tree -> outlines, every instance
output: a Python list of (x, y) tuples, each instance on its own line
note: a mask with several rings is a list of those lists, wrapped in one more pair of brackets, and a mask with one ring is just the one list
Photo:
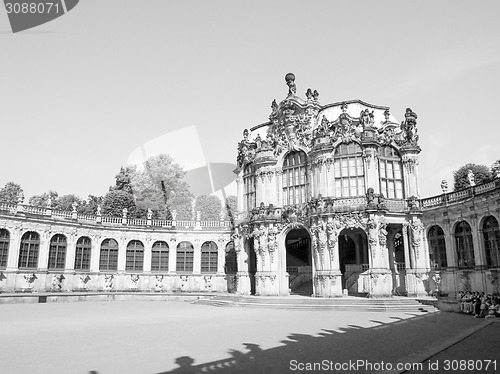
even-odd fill
[(51, 190), (48, 192), (44, 193), (41, 195), (35, 195), (29, 198), (29, 205), (41, 207), (46, 207), (49, 199), (49, 195), (51, 198), (51, 205), (53, 208), (55, 203), (58, 198), (58, 193), (55, 191)]
[(206, 221), (215, 220), (219, 220), (222, 209), (222, 205), (220, 200), (217, 196), (211, 195), (202, 195), (196, 198), (195, 205), (195, 212), (200, 212), (201, 220), (208, 220)]
[(131, 181), (132, 177), (136, 172), (136, 166), (128, 166), (124, 167), (122, 166), (119, 173), (115, 177), (116, 181), (114, 186), (110, 186), (109, 191), (117, 190), (127, 192), (125, 193), (133, 194), (133, 190)]
[(72, 207), (73, 203), (77, 202), (77, 206), (81, 206), (83, 204), (83, 200), (79, 197), (73, 194), (67, 194), (69, 195), (64, 195), (57, 198), (53, 203), (52, 208), (59, 210), (66, 211), (72, 211)]
[(5, 184), (5, 185), (0, 191), (0, 203), (3, 204), (9, 204), (13, 205), (17, 204), (20, 197), (24, 197), (24, 193), (22, 189), (19, 184), (13, 182), (9, 182)]
[[(177, 219), (191, 219), (192, 201), (192, 194), (189, 190), (189, 186), (183, 179), (186, 173), (180, 165), (174, 162), (172, 158), (164, 153), (150, 158), (145, 162), (143, 170), (131, 173), (131, 183), (137, 207), (144, 211), (151, 209), (156, 217), (160, 219), (170, 219), (172, 210), (177, 210), (178, 214)], [(180, 218), (188, 216), (190, 218)]]
[(225, 219), (227, 219), (233, 222), (235, 218), (237, 210), (237, 197), (233, 195), (229, 195), (231, 196), (227, 196), (225, 203)]
[(86, 201), (82, 201), (82, 206), (81, 204), (78, 208), (78, 212), (84, 214), (96, 214), (97, 212), (97, 207), (98, 205), (102, 205), (103, 197), (101, 196), (98, 197), (93, 195), (89, 195)]
[(135, 216), (136, 209), (136, 205), (132, 195), (124, 191), (120, 190), (114, 190), (110, 191), (104, 196), (102, 204), (102, 214), (107, 215), (121, 217), (123, 209), (127, 208), (128, 212), (128, 216), (133, 217)]
[(500, 176), (500, 159), (499, 159), (492, 164), (491, 168), (492, 178), (495, 178)]
[(486, 165), (480, 165), (469, 163), (457, 169), (457, 171), (453, 172), (454, 180), (454, 189), (455, 191), (469, 187), (470, 185), (468, 178), (469, 169), (470, 171), (471, 169), (474, 175), (475, 184), (479, 184), (487, 182), (492, 179), (491, 171)]
[[(193, 198), (189, 196), (173, 196), (169, 202), (169, 208), (172, 215), (175, 209), (177, 214), (176, 217), (177, 220), (193, 220), (192, 206)], [(167, 217), (167, 219), (169, 218), (171, 217)]]

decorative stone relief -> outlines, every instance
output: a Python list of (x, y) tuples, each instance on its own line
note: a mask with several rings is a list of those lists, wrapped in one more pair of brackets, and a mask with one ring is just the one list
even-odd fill
[(212, 275), (205, 275), (204, 278), (204, 286), (205, 290), (210, 291), (212, 290)]
[(61, 291), (62, 287), (62, 281), (64, 278), (63, 274), (54, 274), (52, 280), (51, 287), (51, 291), (57, 292)]
[(104, 291), (112, 291), (113, 287), (114, 274), (105, 274), (104, 277), (105, 282), (104, 287)]
[(161, 292), (163, 289), (163, 280), (164, 276), (162, 275), (156, 275), (155, 278), (155, 291), (157, 292)]
[(87, 290), (89, 285), (89, 280), (90, 282), (91, 278), (88, 274), (82, 274), (79, 276), (80, 284), (80, 288), (83, 290)]
[(379, 240), (378, 235), (377, 224), (374, 219), (370, 218), (367, 222), (366, 226), (368, 237), (369, 247), (373, 256), (375, 256), (376, 246), (378, 244)]
[(272, 226), (268, 228), (268, 240), (267, 238), (268, 245), (268, 249), (271, 263), (273, 263), (274, 259), (274, 255), (278, 247), (278, 245), (276, 237), (279, 232), (277, 228), (273, 226)]
[(424, 229), (424, 225), (422, 223), (418, 218), (414, 217), (410, 223), (409, 223), (411, 235), (411, 243), (414, 250), (416, 254), (417, 258), (419, 258), (419, 251), (421, 243), (421, 235)]
[(35, 274), (33, 273), (28, 273), (23, 276), (24, 280), (24, 285), (22, 289), (27, 292), (31, 292), (33, 288), (33, 284), (34, 282), (37, 278)]
[(129, 288), (132, 290), (137, 290), (138, 288), (138, 282), (140, 278), (141, 277), (137, 274), (131, 274), (130, 277), (130, 283)]
[(384, 219), (381, 219), (379, 223), (379, 233), (378, 231), (379, 244), (383, 247), (385, 247), (387, 243), (387, 233), (388, 235), (387, 228), (387, 224)]

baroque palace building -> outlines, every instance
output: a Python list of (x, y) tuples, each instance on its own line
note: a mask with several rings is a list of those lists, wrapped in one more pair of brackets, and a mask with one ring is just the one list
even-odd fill
[(161, 221), (148, 218), (107, 217), (100, 214), (88, 215), (53, 210), (50, 206), (41, 208), (24, 205), (0, 205), (0, 292), (86, 291), (217, 292), (234, 292), (245, 295), (288, 295), (296, 289), (317, 297), (352, 295), (379, 297), (397, 295), (417, 296), (443, 294), (454, 296), (459, 291), (474, 290), (492, 293), (499, 291), (498, 274), (500, 267), (500, 178), (475, 186), (473, 179), (469, 188), (428, 198), (421, 198), (419, 192), (417, 115), (408, 107), (400, 124), (387, 108), (355, 100), (320, 105), (318, 92), (308, 89), (304, 100), (296, 95), (295, 76), (290, 73), (285, 76), (289, 94), (279, 103), (272, 101), (269, 121), (243, 132), (243, 139), (238, 145), (237, 168), (237, 208), (232, 221)]

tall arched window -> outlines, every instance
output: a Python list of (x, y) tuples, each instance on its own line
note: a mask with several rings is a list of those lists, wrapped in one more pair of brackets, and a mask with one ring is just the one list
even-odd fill
[(456, 226), (454, 235), (455, 237), (456, 247), (458, 266), (460, 268), (471, 268), (475, 266), (475, 260), (474, 255), (472, 234), (470, 225), (465, 221), (460, 221)]
[(201, 248), (201, 273), (212, 273), (217, 272), (218, 254), (218, 248), (216, 244), (212, 241), (208, 241), (203, 244)]
[(486, 254), (486, 258), (487, 266), (492, 267), (500, 267), (500, 254), (499, 250), (500, 246), (500, 233), (498, 221), (492, 216), (488, 216), (484, 221), (482, 229), (483, 229), (483, 237), (485, 246)]
[(161, 271), (168, 272), (169, 256), (169, 249), (168, 244), (164, 241), (158, 241), (153, 244), (152, 251), (152, 256), (151, 271)]
[(428, 234), (429, 251), (431, 266), (433, 268), (446, 268), (447, 266), (446, 252), (445, 237), (444, 232), (440, 226), (436, 225), (430, 228)]
[(144, 251), (144, 246), (142, 242), (138, 240), (133, 240), (128, 243), (126, 251), (126, 271), (143, 271)]
[(10, 234), (8, 230), (4, 229), (0, 229), (0, 269), (5, 269), (7, 266), (8, 255), (10, 244)]
[(293, 205), (305, 203), (307, 198), (307, 155), (302, 151), (292, 151), (285, 157), (282, 170), (283, 172), (282, 176), (283, 194), (283, 205)]
[(38, 233), (34, 232), (26, 232), (22, 237), (20, 247), (19, 260), (18, 265), (19, 269), (32, 269), (37, 268), (38, 262), (38, 258), (40, 241), (40, 237)]
[(384, 147), (379, 147), (378, 151), (380, 179), (380, 188), (381, 192), (385, 197), (390, 198), (403, 199), (403, 182), (401, 160), (400, 156), (394, 148), (387, 146)]
[(348, 144), (341, 144), (335, 149), (334, 160), (335, 195), (337, 197), (345, 197), (364, 196), (366, 192), (365, 190), (364, 171), (361, 147), (356, 143), (353, 142)]
[(99, 270), (117, 270), (118, 256), (118, 242), (113, 239), (106, 239), (101, 243), (100, 254), (100, 261)]
[(193, 267), (194, 247), (190, 242), (186, 241), (181, 241), (177, 246), (176, 272), (193, 272)]
[(50, 270), (65, 269), (66, 250), (67, 244), (66, 237), (61, 234), (56, 234), (51, 238), (50, 243), (48, 263), (48, 269)]
[(237, 261), (237, 254), (235, 250), (234, 242), (232, 241), (231, 241), (226, 245), (225, 250), (225, 273), (228, 274), (236, 274), (238, 270)]
[(76, 244), (75, 262), (74, 269), (77, 270), (90, 270), (91, 246), (91, 239), (88, 237), (80, 237)]
[(243, 178), (244, 198), (244, 202), (246, 211), (250, 211), (256, 207), (256, 188), (255, 167), (251, 164), (247, 164), (244, 168)]

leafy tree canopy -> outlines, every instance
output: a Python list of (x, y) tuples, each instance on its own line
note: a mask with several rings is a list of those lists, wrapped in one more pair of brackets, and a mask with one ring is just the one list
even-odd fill
[(461, 189), (468, 188), (470, 185), (468, 178), (469, 169), (470, 171), (471, 169), (474, 175), (475, 184), (485, 183), (492, 179), (491, 171), (486, 165), (480, 165), (469, 163), (457, 169), (457, 171), (453, 172), (454, 180), (454, 190), (456, 191)]
[(225, 219), (229, 220), (234, 221), (235, 216), (237, 211), (237, 197), (233, 195), (229, 195), (231, 196), (227, 196), (225, 203), (225, 210), (226, 214), (225, 215)]
[(211, 195), (202, 195), (197, 198), (195, 204), (195, 212), (200, 212), (201, 220), (219, 220), (222, 209), (222, 205), (220, 200), (217, 196)]
[(120, 217), (124, 208), (127, 208), (128, 212), (128, 217), (135, 217), (136, 211), (136, 205), (134, 199), (132, 195), (124, 191), (120, 190), (114, 190), (108, 192), (104, 197), (102, 203), (102, 214), (104, 215), (115, 216)]
[(12, 182), (8, 182), (0, 191), (0, 203), (5, 204), (17, 204), (19, 198), (23, 199), (24, 197), (24, 193), (22, 189), (19, 184)]
[(494, 178), (498, 176), (500, 176), (500, 159), (499, 159), (492, 164), (491, 169), (492, 177)]
[[(177, 213), (176, 218), (178, 220), (193, 220), (193, 215), (192, 208), (193, 198), (190, 196), (173, 196), (169, 201), (169, 206), (170, 212), (174, 212), (174, 209)], [(167, 218), (170, 219), (170, 217)]]
[(42, 195), (35, 195), (29, 198), (29, 205), (41, 207), (46, 207), (48, 203), (49, 197), (50, 195), (51, 199), (51, 207), (54, 207), (57, 199), (59, 197), (57, 192), (52, 190), (48, 191), (50, 192), (43, 193)]
[(115, 177), (116, 181), (115, 186), (111, 186), (109, 190), (111, 191), (116, 190), (123, 191), (130, 194), (133, 194), (133, 190), (131, 181), (132, 177), (136, 172), (136, 168), (137, 167), (133, 166), (120, 167), (120, 171)]

